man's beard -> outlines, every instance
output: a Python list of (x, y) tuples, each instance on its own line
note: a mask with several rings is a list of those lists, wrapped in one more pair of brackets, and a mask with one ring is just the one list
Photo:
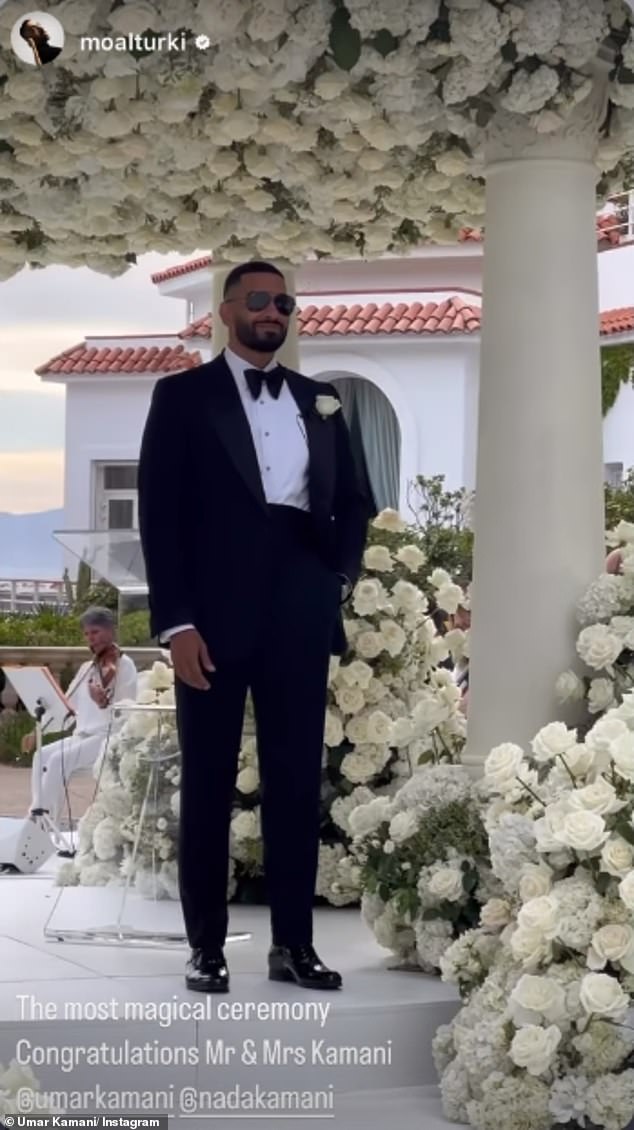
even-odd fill
[(284, 344), (287, 334), (286, 327), (271, 324), (267, 326), (249, 323), (237, 320), (235, 326), (236, 336), (241, 344), (247, 348), (264, 353), (274, 353)]

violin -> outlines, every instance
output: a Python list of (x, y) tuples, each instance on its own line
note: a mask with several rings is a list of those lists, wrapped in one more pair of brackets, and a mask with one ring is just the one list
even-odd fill
[[(115, 643), (111, 643), (95, 654), (92, 666), (97, 676), (101, 689), (106, 695), (107, 702), (111, 701), (120, 655), (120, 649)], [(90, 681), (93, 685), (97, 680), (92, 676)]]

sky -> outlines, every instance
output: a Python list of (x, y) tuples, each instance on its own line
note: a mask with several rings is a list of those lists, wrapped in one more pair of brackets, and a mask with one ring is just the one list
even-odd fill
[(0, 511), (24, 514), (63, 506), (64, 386), (40, 380), (34, 370), (57, 353), (81, 342), (86, 335), (165, 332), (172, 327), (176, 333), (183, 325), (184, 304), (159, 295), (150, 278), (153, 272), (197, 256), (144, 255), (125, 275), (113, 279), (84, 268), (51, 267), (40, 270), (25, 270), (0, 285)]

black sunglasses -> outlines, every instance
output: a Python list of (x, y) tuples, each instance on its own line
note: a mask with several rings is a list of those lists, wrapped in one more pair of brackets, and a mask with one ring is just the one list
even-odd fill
[[(284, 316), (289, 317), (295, 308), (296, 301), (293, 296), (283, 293), (272, 295), (268, 292), (264, 291), (251, 291), (246, 296), (244, 300), (247, 309), (251, 312), (260, 312), (266, 309), (269, 305), (272, 302), (278, 312)], [(228, 301), (241, 301), (241, 299), (229, 299)]]

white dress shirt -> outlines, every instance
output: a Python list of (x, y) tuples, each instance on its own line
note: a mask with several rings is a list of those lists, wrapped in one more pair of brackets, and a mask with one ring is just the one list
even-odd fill
[[(305, 426), (298, 406), (286, 381), (282, 383), (279, 397), (275, 400), (264, 383), (259, 397), (254, 400), (244, 374), (253, 365), (226, 347), (224, 357), (233, 376), (252, 435), (265, 497), (268, 503), (292, 506), (304, 511), (309, 511), (308, 480), (309, 456)], [(166, 643), (177, 632), (192, 628), (193, 624), (185, 624), (167, 630), (160, 636), (160, 643)], [(276, 367), (277, 363), (273, 358), (263, 369), (265, 373)]]
[(137, 670), (133, 660), (127, 654), (122, 654), (118, 660), (111, 705), (104, 708), (98, 706), (90, 695), (89, 688), (93, 671), (93, 661), (89, 660), (82, 664), (65, 695), (75, 709), (76, 735), (81, 737), (106, 732), (112, 727), (114, 703), (129, 700), (137, 701)]

